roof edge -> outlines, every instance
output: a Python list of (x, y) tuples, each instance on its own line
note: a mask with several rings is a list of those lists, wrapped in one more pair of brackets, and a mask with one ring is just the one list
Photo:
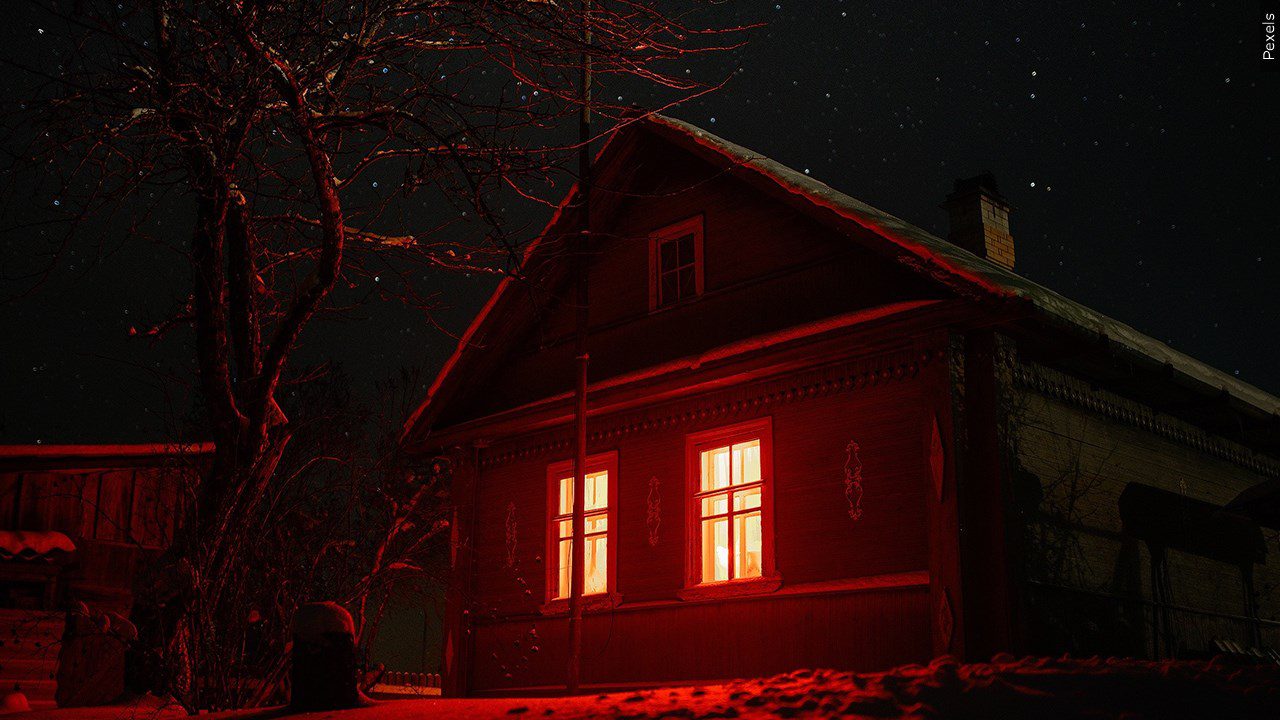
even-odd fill
[(216, 445), (210, 441), (189, 443), (100, 444), (22, 444), (0, 445), (0, 460), (70, 460), (135, 459), (151, 457), (171, 457), (213, 454)]
[[(1189, 388), (1203, 392), (1224, 392), (1266, 417), (1280, 418), (1280, 398), (1175, 349), (1119, 321), (967, 251), (916, 226), (840, 192), (811, 177), (687, 122), (652, 112), (627, 121), (610, 130), (608, 139), (595, 158), (600, 159), (627, 127), (645, 128), (669, 139), (688, 142), (775, 183), (780, 189), (886, 240), (903, 252), (899, 261), (918, 272), (948, 283), (958, 281), (978, 291), (978, 297), (991, 297), (1024, 302), (1050, 322), (1064, 330), (1106, 340), (1154, 365), (1168, 367), (1191, 382)], [(471, 347), (474, 337), (514, 279), (506, 277), (473, 320), (452, 355), (442, 367), (424, 400), (405, 422), (398, 441), (405, 444), (437, 398), (446, 379)], [(562, 219), (579, 189), (575, 182), (543, 230), (525, 250), (523, 263)]]

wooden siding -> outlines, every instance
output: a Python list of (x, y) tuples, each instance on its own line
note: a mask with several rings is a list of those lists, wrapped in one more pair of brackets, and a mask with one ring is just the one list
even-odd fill
[[(599, 379), (629, 372), (745, 338), (861, 308), (910, 299), (937, 298), (944, 295), (912, 272), (886, 263), (850, 240), (764, 195), (741, 180), (688, 155), (666, 151), (662, 164), (639, 171), (634, 192), (604, 224), (590, 272), (592, 379)], [(440, 422), (447, 425), (571, 389), (573, 308), (562, 305), (557, 285), (529, 289), (529, 303), (541, 306), (520, 336), (482, 360), (488, 376)], [(696, 215), (704, 220), (705, 295), (695, 301), (649, 312), (648, 233)]]
[[(1152, 653), (1150, 553), (1144, 543), (1124, 535), (1118, 501), (1127, 483), (1140, 483), (1220, 506), (1264, 478), (1235, 464), (1118, 419), (1049, 396), (1023, 384), (1015, 407), (1016, 451), (1020, 474), (1018, 493), (1029, 522), (1026, 535), (1026, 569), (1032, 613), (1030, 622), (1032, 650), (1146, 655)], [(1182, 654), (1211, 653), (1213, 639), (1225, 639), (1251, 646), (1245, 623), (1220, 617), (1245, 615), (1241, 573), (1237, 566), (1173, 550), (1167, 556), (1174, 605), (1202, 612), (1174, 612)], [(1273, 531), (1268, 531), (1266, 564), (1253, 565), (1261, 618), (1280, 622), (1280, 558)], [(1134, 409), (1133, 416), (1146, 417), (1150, 410), (1055, 373), (1060, 382), (1072, 383), (1079, 396)], [(1263, 640), (1273, 647), (1280, 645), (1280, 624), (1263, 628)], [(1164, 416), (1162, 422), (1178, 423)]]
[(163, 547), (170, 541), (177, 517), (178, 481), (168, 470), (131, 468), (114, 470), (0, 473), (0, 527), (38, 531), (60, 531), (76, 541), (120, 542), (153, 548)]
[(63, 597), (99, 602), (123, 609), (127, 607), (134, 576), (139, 568), (152, 561), (171, 540), (179, 517), (180, 486), (190, 479), (192, 472), (180, 468), (130, 467), (24, 472), (0, 471), (0, 528), (33, 531), (59, 531), (70, 537), (77, 547), (72, 562), (59, 574)]
[[(769, 675), (804, 667), (825, 667), (854, 670), (871, 670), (924, 660), (929, 656), (929, 630), (927, 619), (928, 588), (914, 588), (753, 598), (685, 604), (662, 604), (587, 616), (584, 627), (583, 682), (588, 685), (617, 686), (688, 682)], [(480, 625), (476, 630), (476, 659), (472, 679), (475, 692), (563, 688), (566, 620), (532, 618)]]
[[(588, 656), (598, 665), (587, 682), (638, 682), (754, 674), (814, 664), (866, 668), (930, 657), (928, 588), (833, 597), (822, 595), (704, 604), (678, 601), (685, 577), (686, 521), (685, 435), (758, 417), (745, 415), (725, 420), (700, 420), (638, 433), (589, 448), (591, 453), (615, 451), (618, 459), (616, 527), (609, 541), (616, 544), (616, 588), (622, 605), (595, 615), (588, 625)], [(919, 381), (906, 379), (877, 387), (794, 400), (768, 409), (773, 431), (775, 564), (783, 584), (780, 592), (845, 580), (914, 572), (926, 578), (929, 561), (926, 495), (929, 484), (927, 441), (932, 414), (924, 410)], [(534, 686), (560, 679), (562, 650), (552, 629), (564, 623), (562, 616), (542, 617), (538, 610), (545, 601), (546, 467), (564, 457), (548, 456), (485, 467), (479, 471), (474, 548), (474, 603), (477, 625), (472, 673), (478, 689), (506, 686)], [(536, 662), (507, 681), (501, 666), (512, 667), (509, 652), (497, 652), (534, 624), (545, 634)], [(861, 519), (852, 521), (844, 491), (844, 471), (849, 441), (858, 442), (864, 482)], [(649, 511), (652, 481), (657, 479), (660, 515), (656, 544), (650, 545)], [(753, 626), (765, 628), (759, 638), (712, 641), (729, 627), (744, 633)], [(600, 656), (589, 648), (607, 624), (609, 643)], [(674, 655), (688, 656), (687, 664), (671, 665), (663, 660)], [(740, 653), (724, 642), (743, 643)], [(650, 602), (662, 608), (637, 610)]]

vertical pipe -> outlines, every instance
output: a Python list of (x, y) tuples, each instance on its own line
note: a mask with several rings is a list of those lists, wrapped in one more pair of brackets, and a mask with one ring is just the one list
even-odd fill
[(566, 690), (571, 694), (577, 693), (580, 684), (585, 550), (585, 501), (587, 388), (589, 357), (587, 346), (588, 306), (589, 302), (587, 278), (590, 234), (591, 158), (590, 148), (591, 130), (591, 60), (589, 49), (591, 38), (590, 23), (592, 0), (584, 0), (582, 8), (582, 42), (579, 95), (579, 214), (581, 225), (574, 253), (577, 315), (576, 322), (576, 378), (574, 435), (573, 524), (568, 636), (569, 644)]

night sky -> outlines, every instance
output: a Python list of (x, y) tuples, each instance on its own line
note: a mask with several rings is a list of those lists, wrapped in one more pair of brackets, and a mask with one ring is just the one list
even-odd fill
[[(939, 205), (955, 178), (991, 170), (1011, 204), (1019, 272), (1264, 389), (1280, 393), (1280, 180), (1274, 160), (1280, 107), (1280, 74), (1259, 72), (1256, 3), (975, 3), (788, 1), (719, 4), (707, 22), (725, 25), (764, 22), (741, 51), (687, 68), (707, 80), (733, 74), (720, 93), (675, 109), (670, 113), (814, 176), (845, 192), (943, 236), (947, 225)], [(14, 300), (28, 285), (15, 279), (45, 230), (22, 228), (8, 216), (0, 242), (0, 380), (0, 442), (156, 441), (184, 431), (194, 373), (188, 338), (176, 336), (156, 344), (128, 339), (128, 327), (153, 321), (187, 293), (187, 268), (169, 250), (120, 238), (70, 247), (47, 282)], [(370, 396), (375, 383), (407, 365), (434, 371), (455, 341), (403, 307), (374, 305), (307, 330), (303, 360), (332, 360), (350, 377), (357, 395)], [(1, 51), (29, 63), (58, 63), (44, 18), (26, 8), (10, 13)], [(492, 288), (491, 279), (436, 278), (451, 304), (435, 318), (460, 332)], [(185, 208), (173, 206), (156, 215), (156, 231), (190, 232)], [(3, 104), (11, 113), (22, 84), (7, 71)], [(39, 188), (39, 177), (15, 177), (6, 169), (6, 188)], [(34, 192), (20, 202), (51, 207), (57, 198)], [(628, 101), (648, 101), (605, 86)]]

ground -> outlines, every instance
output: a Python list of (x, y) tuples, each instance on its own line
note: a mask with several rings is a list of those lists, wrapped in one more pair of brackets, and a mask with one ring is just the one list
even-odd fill
[[(718, 685), (658, 689), (566, 698), (429, 699), (377, 703), (358, 709), (297, 715), (297, 720), (415, 720), (419, 718), (576, 718), (599, 717), (638, 720), (649, 718), (794, 718), (834, 716), (878, 718), (1114, 718), (1126, 720), (1193, 718), (1280, 718), (1280, 665), (1248, 666), (1221, 660), (1205, 662), (1150, 662), (1110, 659), (997, 658), (990, 664), (958, 664), (945, 658), (926, 666), (906, 666), (882, 673), (860, 674), (822, 670), (802, 670), (770, 678), (734, 681)], [(27, 713), (9, 716), (6, 720), (112, 720), (182, 716), (176, 709), (160, 709), (154, 702), (131, 706)], [(226, 720), (265, 720), (283, 715), (281, 708), (215, 715)]]

